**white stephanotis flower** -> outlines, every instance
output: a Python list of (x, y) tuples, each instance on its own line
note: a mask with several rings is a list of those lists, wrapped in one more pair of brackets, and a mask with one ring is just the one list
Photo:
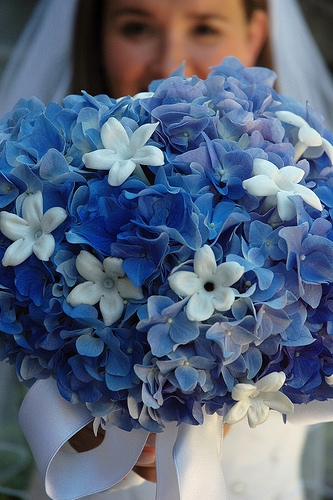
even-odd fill
[(204, 321), (211, 317), (215, 310), (222, 311), (226, 311), (230, 309), (235, 300), (235, 289), (231, 288), (231, 285), (238, 281), (244, 273), (244, 268), (236, 262), (225, 262), (217, 266), (214, 254), (212, 250), (207, 244), (195, 252), (193, 267), (195, 272), (187, 271), (175, 271), (168, 277), (170, 288), (182, 297), (190, 296), (189, 300), (186, 306), (186, 316), (192, 321)]
[(67, 300), (73, 307), (83, 304), (96, 305), (98, 301), (105, 325), (109, 326), (121, 318), (124, 306), (124, 299), (134, 299), (138, 300), (143, 299), (142, 288), (134, 286), (123, 270), (122, 259), (113, 257), (105, 258), (102, 264), (95, 256), (86, 251), (82, 250), (76, 260), (76, 266), (79, 273), (86, 281), (77, 285), (68, 295)]
[(145, 145), (157, 127), (158, 123), (141, 125), (129, 138), (123, 125), (115, 118), (111, 116), (102, 127), (101, 132), (101, 138), (104, 149), (92, 151), (83, 155), (82, 160), (87, 168), (98, 170), (109, 170), (108, 181), (111, 186), (120, 186), (135, 170), (140, 177), (141, 173), (139, 167), (143, 165), (159, 166), (164, 164), (164, 157), (163, 153), (159, 148), (149, 145)]
[(258, 158), (255, 158), (253, 162), (253, 177), (243, 181), (242, 186), (251, 194), (259, 197), (266, 196), (264, 208), (267, 210), (277, 205), (278, 214), (281, 220), (288, 221), (292, 219), (296, 214), (296, 207), (288, 197), (292, 195), (300, 195), (304, 201), (316, 209), (322, 212), (322, 206), (318, 197), (312, 190), (303, 185), (298, 184), (303, 179), (304, 173), (302, 169), (295, 166), (288, 166), (279, 168), (270, 161)]
[(305, 152), (307, 157), (314, 158), (320, 157), (324, 150), (325, 151), (333, 165), (333, 146), (324, 138), (301, 117), (289, 111), (278, 111), (274, 114), (282, 121), (292, 125), (299, 129), (298, 132), (298, 141), (294, 147), (295, 149), (295, 161), (297, 162)]
[(284, 372), (273, 372), (263, 377), (255, 383), (250, 380), (236, 384), (232, 391), (232, 398), (237, 402), (229, 411), (224, 419), (224, 423), (229, 424), (233, 424), (239, 421), (246, 415), (251, 428), (255, 428), (256, 426), (265, 422), (268, 418), (270, 409), (276, 410), (283, 414), (292, 414), (294, 410), (294, 405), (286, 395), (279, 391), (283, 385), (286, 377)]
[(39, 260), (48, 261), (55, 249), (55, 242), (54, 237), (50, 233), (56, 229), (67, 218), (67, 214), (66, 210), (60, 207), (52, 207), (43, 214), (43, 199), (41, 191), (34, 192), (34, 194), (27, 196), (22, 205), (22, 218), (15, 214), (4, 211), (0, 212), (0, 230), (5, 236), (14, 241), (7, 249), (3, 257), (2, 262), (2, 266), (16, 266), (22, 263), (34, 253)]

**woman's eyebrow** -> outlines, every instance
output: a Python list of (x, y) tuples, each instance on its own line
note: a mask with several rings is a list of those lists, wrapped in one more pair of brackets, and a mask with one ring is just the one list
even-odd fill
[(139, 7), (121, 7), (115, 11), (113, 15), (118, 17), (130, 15), (138, 16), (143, 17), (152, 16), (152, 15), (149, 11)]

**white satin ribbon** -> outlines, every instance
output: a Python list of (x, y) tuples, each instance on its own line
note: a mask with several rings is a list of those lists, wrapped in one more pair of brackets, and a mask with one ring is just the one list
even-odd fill
[[(83, 404), (72, 405), (62, 398), (53, 379), (39, 380), (29, 391), (22, 404), (19, 414), (19, 422), (35, 458), (37, 467), (45, 485), (46, 493), (54, 500), (73, 500), (109, 489), (123, 479), (134, 466), (145, 444), (149, 433), (143, 429), (137, 429), (127, 432), (115, 427), (108, 428), (101, 446), (83, 453), (67, 453), (61, 450), (62, 445), (72, 436), (93, 419)], [(211, 500), (223, 500), (227, 497), (222, 469), (221, 460), (223, 427), (221, 418), (216, 415), (205, 415), (205, 424), (197, 426), (183, 424), (167, 423), (164, 431), (156, 436), (156, 459), (157, 483), (156, 500), (202, 500), (205, 496)]]

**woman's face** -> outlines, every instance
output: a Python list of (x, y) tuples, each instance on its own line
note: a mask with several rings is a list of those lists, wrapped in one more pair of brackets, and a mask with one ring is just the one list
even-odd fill
[(225, 56), (232, 55), (237, 57), (247, 66), (255, 64), (256, 59), (267, 37), (267, 17), (263, 11), (256, 11), (249, 22), (246, 18), (243, 0), (107, 0), (103, 24), (103, 55), (108, 79), (113, 97), (120, 97), (128, 94), (132, 95), (147, 90), (148, 84), (155, 79), (166, 78), (186, 60), (185, 76), (196, 75), (200, 78), (206, 78), (210, 66), (218, 65)]

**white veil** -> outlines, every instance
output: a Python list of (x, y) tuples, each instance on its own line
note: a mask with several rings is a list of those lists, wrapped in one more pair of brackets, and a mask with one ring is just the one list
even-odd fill
[[(11, 109), (21, 97), (29, 98), (33, 95), (37, 96), (46, 104), (51, 101), (59, 101), (68, 93), (72, 74), (71, 55), (71, 48), (77, 0), (40, 0), (35, 9), (22, 34), (0, 81), (0, 116)], [(296, 0), (269, 0), (269, 8), (272, 52), (275, 69), (278, 75), (278, 87), (280, 92), (293, 97), (304, 103), (308, 100), (311, 106), (324, 114), (327, 125), (333, 129), (333, 79), (317, 47)], [(0, 379), (3, 389), (0, 393), (0, 409), (7, 408), (11, 389), (7, 386), (14, 374), (7, 366), (0, 363)]]
[(325, 117), (326, 125), (333, 130), (333, 78), (304, 18), (299, 4), (294, 0), (269, 0), (270, 33), (273, 64), (278, 76), (278, 88), (280, 92), (296, 99), (304, 104), (308, 101), (311, 107), (321, 112)]
[(71, 51), (74, 22), (77, 4), (77, 0), (41, 0), (36, 6), (31, 17), (23, 31), (0, 81), (0, 116), (11, 109), (21, 97), (29, 98), (33, 95), (38, 97), (46, 104), (52, 101), (59, 101), (67, 94), (72, 77), (71, 58)]

